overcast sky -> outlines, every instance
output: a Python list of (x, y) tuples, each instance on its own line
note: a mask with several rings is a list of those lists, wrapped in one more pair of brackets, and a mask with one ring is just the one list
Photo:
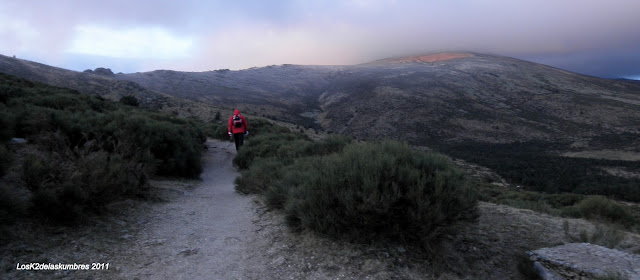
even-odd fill
[(448, 51), (471, 51), (517, 57), (581, 73), (606, 77), (640, 77), (640, 0), (424, 0), (338, 0), (316, 1), (288, 0), (208, 1), (186, 0), (173, 1), (153, 0), (50, 0), (0, 0), (0, 53), (78, 71), (102, 67), (125, 73), (161, 69), (188, 71), (204, 71), (224, 68), (237, 69), (285, 63), (331, 65), (355, 64), (388, 57)]

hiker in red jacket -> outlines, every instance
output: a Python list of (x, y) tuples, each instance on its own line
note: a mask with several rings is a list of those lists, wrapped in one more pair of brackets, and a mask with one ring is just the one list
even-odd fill
[(239, 110), (235, 108), (233, 116), (231, 116), (228, 122), (228, 136), (233, 137), (236, 147), (237, 152), (243, 144), (244, 140), (244, 136), (249, 134), (247, 122), (245, 118), (241, 115)]

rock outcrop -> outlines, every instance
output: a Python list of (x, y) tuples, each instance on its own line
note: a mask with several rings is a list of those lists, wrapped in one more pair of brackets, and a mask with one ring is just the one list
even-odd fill
[(93, 74), (107, 76), (115, 76), (111, 69), (99, 67), (94, 70), (87, 69), (82, 72), (87, 73)]
[(608, 277), (614, 277), (622, 279), (640, 279), (640, 255), (632, 254), (613, 249), (587, 243), (571, 243), (555, 247), (539, 249), (528, 253), (542, 279), (598, 279)]

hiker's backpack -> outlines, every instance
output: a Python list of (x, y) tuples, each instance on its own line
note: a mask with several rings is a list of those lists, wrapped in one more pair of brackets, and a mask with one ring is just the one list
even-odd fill
[(234, 127), (239, 128), (243, 126), (243, 124), (242, 120), (239, 115), (234, 115), (232, 123)]

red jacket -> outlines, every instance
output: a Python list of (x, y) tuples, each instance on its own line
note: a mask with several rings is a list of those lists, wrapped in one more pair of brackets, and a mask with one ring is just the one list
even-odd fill
[[(248, 127), (246, 119), (240, 113), (238, 109), (234, 110), (234, 115), (229, 118), (228, 125), (228, 132), (230, 132), (234, 134), (240, 133), (244, 133), (248, 131)], [(234, 127), (233, 122), (234, 118), (236, 115), (240, 117), (242, 124), (240, 127)]]

